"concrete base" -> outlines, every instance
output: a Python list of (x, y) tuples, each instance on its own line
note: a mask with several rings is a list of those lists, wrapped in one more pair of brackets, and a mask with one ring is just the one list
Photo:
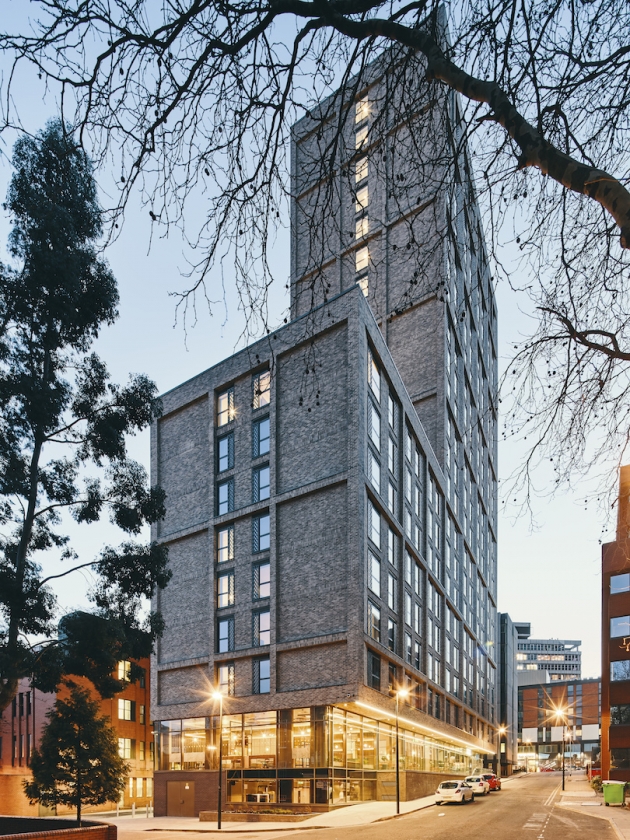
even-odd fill
[[(222, 821), (231, 822), (300, 822), (313, 817), (314, 813), (300, 814), (253, 813), (225, 812), (222, 815)], [(216, 822), (218, 817), (217, 811), (200, 811), (199, 816), (200, 822)]]

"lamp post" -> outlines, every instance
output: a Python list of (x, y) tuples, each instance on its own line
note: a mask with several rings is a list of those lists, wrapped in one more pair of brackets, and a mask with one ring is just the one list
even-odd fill
[(500, 770), (503, 765), (502, 758), (502, 753), (501, 748), (504, 743), (506, 744), (505, 753), (505, 763), (507, 768), (507, 738), (504, 742), (504, 738), (507, 733), (507, 725), (501, 724), (498, 729), (499, 741), (499, 750), (497, 766), (496, 770)]
[(212, 693), (212, 698), (219, 701), (219, 741), (218, 762), (219, 766), (218, 785), (217, 830), (221, 830), (222, 803), (222, 727), (223, 705), (223, 694), (218, 690)]
[(557, 720), (562, 720), (562, 791), (565, 791), (565, 751), (566, 729), (569, 711), (568, 709), (563, 707), (564, 708), (556, 708), (554, 715)]
[(396, 772), (396, 814), (400, 814), (400, 779), (399, 756), (399, 697), (407, 697), (409, 693), (407, 689), (400, 689), (395, 692), (396, 709), (395, 722), (396, 723), (395, 730), (395, 750)]

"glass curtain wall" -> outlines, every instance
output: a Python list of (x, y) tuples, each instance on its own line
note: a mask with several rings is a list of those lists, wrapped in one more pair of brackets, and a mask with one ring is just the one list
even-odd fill
[[(267, 712), (223, 716), (222, 745), (223, 769), (227, 771), (227, 801), (234, 803), (342, 804), (347, 802), (388, 798), (395, 768), (395, 726), (334, 707), (311, 707)], [(218, 768), (219, 716), (162, 722), (156, 726), (158, 744), (158, 769), (163, 770), (198, 770)], [(400, 770), (462, 775), (469, 773), (481, 763), (480, 756), (469, 751), (410, 731), (401, 726), (399, 736)]]

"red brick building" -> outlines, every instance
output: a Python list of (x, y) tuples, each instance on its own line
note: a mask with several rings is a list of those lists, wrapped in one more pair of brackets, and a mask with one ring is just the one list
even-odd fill
[[(54, 704), (56, 696), (31, 688), (27, 680), (21, 680), (15, 700), (0, 717), (0, 812), (5, 815), (24, 816), (36, 816), (42, 813), (38, 805), (30, 805), (23, 791), (23, 781), (30, 777), (30, 758), (41, 737), (42, 728), (46, 721), (46, 714)], [(89, 681), (80, 678), (75, 681), (89, 690), (100, 702), (101, 714), (108, 717), (117, 734), (120, 753), (130, 766), (125, 792), (120, 802), (120, 807), (129, 808), (133, 805), (143, 808), (153, 801), (153, 737), (149, 709), (149, 659), (138, 662), (145, 670), (145, 676), (137, 683), (129, 683), (121, 693), (108, 700), (101, 699)], [(119, 662), (117, 676), (123, 680), (129, 674), (129, 662)], [(88, 811), (111, 810), (115, 802), (97, 807), (84, 809)], [(61, 688), (57, 696), (64, 697), (68, 694), (67, 688)], [(59, 813), (67, 812), (60, 808)]]
[(616, 540), (603, 546), (602, 553), (602, 778), (630, 781), (630, 466), (621, 467)]

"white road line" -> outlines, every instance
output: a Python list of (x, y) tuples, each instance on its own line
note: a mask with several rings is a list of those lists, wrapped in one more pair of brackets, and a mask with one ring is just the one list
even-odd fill
[(544, 803), (544, 807), (549, 807), (552, 803), (554, 799), (560, 788), (560, 783), (558, 783), (558, 784), (552, 791), (547, 798)]

